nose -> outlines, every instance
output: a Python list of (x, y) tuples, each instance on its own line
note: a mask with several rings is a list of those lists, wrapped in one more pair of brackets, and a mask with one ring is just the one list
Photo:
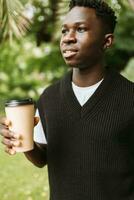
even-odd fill
[(76, 43), (77, 41), (76, 37), (76, 33), (73, 31), (69, 31), (68, 34), (67, 32), (65, 36), (62, 36), (62, 42), (65, 43)]

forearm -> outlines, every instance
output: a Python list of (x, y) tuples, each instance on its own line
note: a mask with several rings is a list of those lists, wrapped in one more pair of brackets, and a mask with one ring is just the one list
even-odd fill
[(40, 168), (44, 166), (47, 162), (46, 153), (47, 150), (45, 145), (41, 145), (36, 143), (34, 145), (34, 149), (30, 151), (24, 153), (27, 159), (31, 162), (38, 167), (40, 167)]

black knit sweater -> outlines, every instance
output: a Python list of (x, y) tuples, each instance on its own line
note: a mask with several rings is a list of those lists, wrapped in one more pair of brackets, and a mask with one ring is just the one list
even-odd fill
[(89, 100), (81, 107), (74, 94), (72, 89), (71, 82), (72, 72), (70, 72), (58, 82), (44, 91), (38, 102), (38, 106), (44, 130), (46, 134), (48, 142), (47, 149), (47, 160), (49, 176), (50, 190), (50, 199), (53, 200), (134, 200), (134, 84), (130, 82), (117, 73), (110, 70), (109, 69), (104, 79), (104, 80)]

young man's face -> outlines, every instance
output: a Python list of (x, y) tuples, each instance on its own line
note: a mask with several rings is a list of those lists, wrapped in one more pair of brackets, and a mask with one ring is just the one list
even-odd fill
[(65, 18), (62, 29), (62, 35), (60, 45), (61, 51), (64, 59), (66, 63), (67, 64), (72, 67), (76, 67), (81, 69), (88, 68), (94, 65), (100, 61), (102, 57), (103, 53), (104, 37), (103, 25), (100, 19), (98, 19), (96, 15), (95, 10), (91, 8), (81, 7), (76, 6), (69, 12)]

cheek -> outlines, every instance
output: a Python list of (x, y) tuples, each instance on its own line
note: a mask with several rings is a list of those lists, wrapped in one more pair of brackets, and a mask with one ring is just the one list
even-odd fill
[(61, 41), (60, 39), (59, 46), (61, 50)]
[(90, 54), (94, 51), (95, 47), (95, 45), (91, 43), (87, 42), (89, 41), (84, 41), (86, 42), (81, 43), (81, 53), (84, 54), (89, 54), (90, 52)]
[(83, 43), (80, 54), (80, 57), (81, 59), (89, 62), (89, 60), (96, 61), (102, 57), (102, 51), (99, 45), (97, 44), (99, 43)]
[(92, 53), (100, 51), (101, 48), (102, 50), (102, 44), (100, 44), (100, 41), (92, 40), (86, 39), (88, 40), (84, 40), (81, 44), (81, 47), (82, 51), (87, 52), (88, 54), (88, 52)]
[(59, 46), (61, 52), (62, 54), (62, 41), (60, 41)]
[(93, 46), (94, 42), (94, 37), (93, 39), (92, 35), (90, 35), (86, 33), (82, 35), (79, 35), (78, 39), (78, 43), (79, 43), (81, 49), (84, 50), (84, 49), (87, 50), (91, 48)]
[(63, 38), (61, 37), (59, 43), (61, 49), (63, 42)]

